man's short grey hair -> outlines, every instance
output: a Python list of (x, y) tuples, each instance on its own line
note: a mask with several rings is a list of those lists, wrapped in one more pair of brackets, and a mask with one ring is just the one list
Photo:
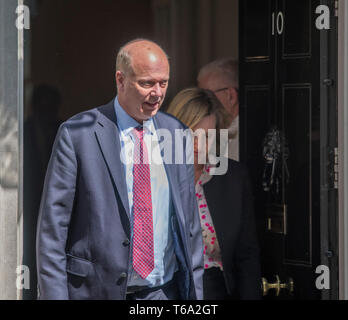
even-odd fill
[(167, 57), (168, 61), (169, 60), (168, 56), (160, 45), (153, 41), (145, 38), (139, 38), (132, 40), (123, 45), (119, 50), (116, 60), (116, 71), (120, 71), (125, 73), (126, 74), (133, 74), (132, 61), (131, 56), (129, 50), (126, 49), (130, 44), (142, 41), (145, 41), (150, 42), (160, 47)]
[(239, 88), (239, 66), (238, 61), (232, 58), (222, 58), (224, 59), (219, 59), (211, 62), (202, 67), (199, 72), (197, 80), (200, 82), (200, 80), (209, 75), (214, 75), (223, 78), (226, 82), (226, 84), (235, 88)]

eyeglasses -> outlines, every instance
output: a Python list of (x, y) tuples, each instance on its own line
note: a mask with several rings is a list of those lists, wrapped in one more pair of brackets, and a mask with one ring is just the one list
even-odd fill
[[(224, 91), (229, 89), (230, 88), (232, 87), (223, 87), (225, 88), (216, 89), (218, 90), (213, 90), (214, 93), (216, 93)], [(238, 94), (239, 90), (236, 88), (234, 88), (237, 92)]]
[(213, 91), (215, 93), (216, 93), (227, 90), (228, 89), (230, 88), (226, 87), (225, 88), (221, 88)]

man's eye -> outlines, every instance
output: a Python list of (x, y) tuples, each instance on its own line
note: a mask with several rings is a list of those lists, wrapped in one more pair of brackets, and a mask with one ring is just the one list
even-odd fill
[[(146, 88), (150, 88), (154, 87), (157, 82), (153, 81), (139, 81), (139, 85), (142, 87)], [(169, 81), (166, 80), (159, 82), (159, 85), (163, 88), (165, 88), (167, 86), (168, 82)]]
[(140, 86), (147, 88), (150, 88), (154, 86), (154, 82), (150, 81), (141, 81), (139, 82)]

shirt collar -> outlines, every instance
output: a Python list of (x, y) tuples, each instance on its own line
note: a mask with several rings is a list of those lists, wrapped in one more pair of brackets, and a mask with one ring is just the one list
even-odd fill
[[(119, 103), (118, 98), (117, 96), (115, 99), (114, 105), (117, 121), (117, 125), (120, 131), (125, 135), (129, 135), (132, 131), (132, 130), (140, 125), (138, 122), (129, 115), (128, 114)], [(154, 123), (152, 118), (149, 119), (143, 122), (143, 126), (145, 130), (145, 133), (149, 133), (153, 135), (155, 131)]]

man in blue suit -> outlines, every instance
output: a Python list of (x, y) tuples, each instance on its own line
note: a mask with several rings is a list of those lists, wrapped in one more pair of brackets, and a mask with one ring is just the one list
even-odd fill
[[(128, 299), (132, 300), (169, 299), (202, 299), (203, 251), (200, 224), (194, 189), (193, 165), (161, 162), (163, 155), (157, 129), (166, 129), (175, 137), (175, 130), (187, 129), (174, 117), (158, 111), (164, 101), (169, 79), (169, 61), (163, 50), (152, 41), (137, 39), (126, 44), (118, 53), (116, 67), (117, 97), (110, 103), (74, 116), (61, 125), (55, 141), (45, 180), (40, 209), (37, 237), (37, 255), (39, 299)], [(183, 148), (184, 158), (189, 149), (188, 142), (184, 141)], [(172, 155), (176, 152), (173, 143)]]

